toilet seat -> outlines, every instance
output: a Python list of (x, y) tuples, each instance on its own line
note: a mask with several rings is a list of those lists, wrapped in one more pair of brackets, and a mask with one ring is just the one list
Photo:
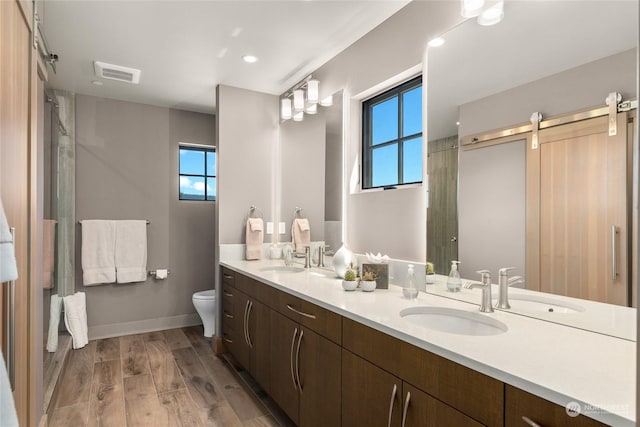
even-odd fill
[(205, 290), (207, 291), (202, 291), (194, 293), (193, 295), (193, 299), (196, 300), (215, 300), (215, 290)]

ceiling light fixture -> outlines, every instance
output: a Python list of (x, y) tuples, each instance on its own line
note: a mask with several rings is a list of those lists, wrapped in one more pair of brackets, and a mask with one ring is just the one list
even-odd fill
[(242, 58), (245, 62), (250, 63), (254, 63), (258, 61), (258, 59), (256, 56), (252, 55), (246, 55), (242, 56)]
[(461, 0), (461, 15), (465, 18), (477, 17), (478, 24), (484, 26), (489, 26), (497, 24), (504, 18), (504, 0)]
[(498, 1), (498, 2), (487, 8), (477, 17), (478, 24), (485, 26), (489, 26), (497, 24), (503, 20), (504, 16), (504, 1)]
[(283, 94), (280, 99), (280, 116), (282, 121), (292, 119), (295, 121), (302, 121), (304, 118), (304, 113), (311, 114), (318, 114), (318, 105), (325, 107), (333, 106), (333, 97), (329, 96), (320, 100), (319, 81), (313, 78), (310, 74)]
[(485, 2), (484, 0), (461, 0), (461, 15), (466, 18), (477, 17), (481, 12)]
[(445, 39), (441, 37), (436, 37), (428, 42), (428, 46), (433, 47), (438, 47), (442, 46), (445, 42)]

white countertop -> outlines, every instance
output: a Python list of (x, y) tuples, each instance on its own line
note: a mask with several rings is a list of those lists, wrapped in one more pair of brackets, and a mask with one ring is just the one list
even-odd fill
[(477, 305), (458, 300), (421, 292), (416, 300), (404, 299), (401, 287), (390, 285), (388, 290), (378, 290), (368, 293), (359, 291), (347, 292), (342, 289), (341, 280), (329, 271), (314, 268), (299, 273), (266, 271), (260, 269), (274, 265), (283, 265), (282, 261), (252, 261), (220, 260), (222, 265), (313, 303), (504, 382), (563, 406), (574, 401), (581, 404), (583, 414), (602, 422), (617, 426), (635, 426), (636, 410), (636, 343), (631, 341), (502, 311), (482, 315), (490, 316), (505, 323), (509, 329), (503, 334), (477, 337), (440, 332), (416, 325), (402, 318), (399, 313), (404, 308), (415, 306), (434, 306), (455, 308), (479, 313)]

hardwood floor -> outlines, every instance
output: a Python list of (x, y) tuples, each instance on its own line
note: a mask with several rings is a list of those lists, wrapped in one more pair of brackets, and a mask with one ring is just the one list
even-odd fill
[(50, 411), (49, 427), (111, 426), (116, 427), (196, 426), (271, 427), (279, 425), (260, 402), (251, 393), (228, 365), (212, 353), (210, 343), (203, 337), (202, 326), (184, 328), (92, 341), (82, 349), (70, 351), (67, 367), (59, 380), (57, 395)]

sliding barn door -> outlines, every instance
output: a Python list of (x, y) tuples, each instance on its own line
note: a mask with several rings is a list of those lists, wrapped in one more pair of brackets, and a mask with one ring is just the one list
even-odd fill
[(540, 233), (540, 291), (628, 306), (629, 301), (628, 252), (629, 248), (628, 209), (627, 115), (621, 112), (618, 116), (618, 132), (616, 136), (608, 136), (608, 117), (600, 117), (546, 129), (540, 132), (540, 193), (539, 197)]

